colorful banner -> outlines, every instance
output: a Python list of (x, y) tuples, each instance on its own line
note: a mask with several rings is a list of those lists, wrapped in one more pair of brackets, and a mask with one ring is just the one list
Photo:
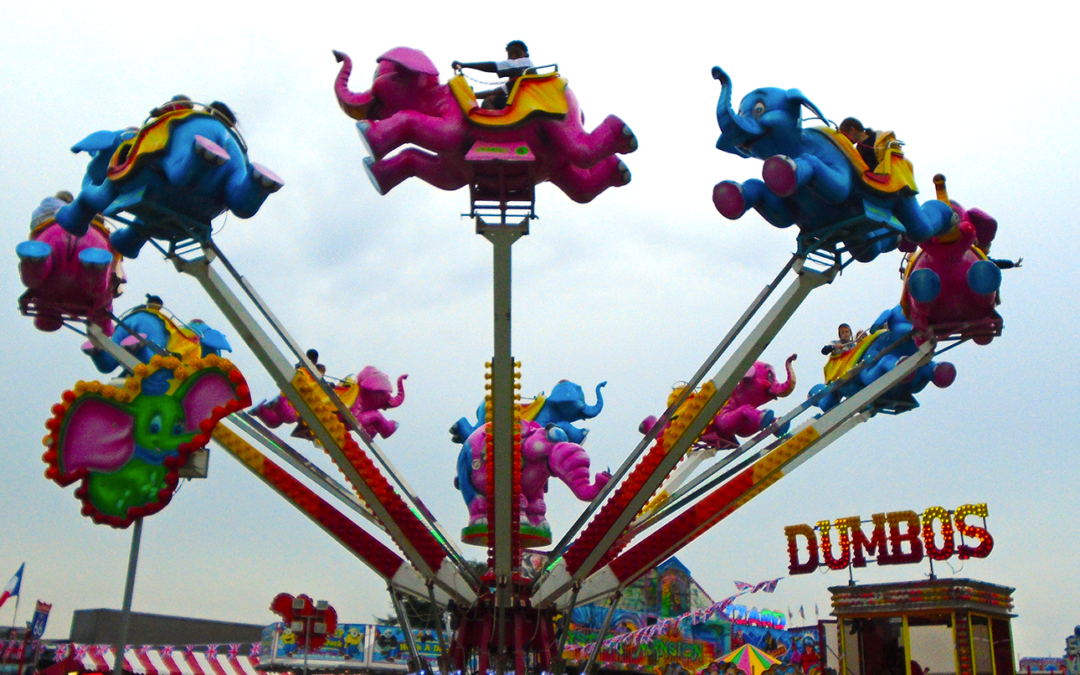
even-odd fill
[(30, 632), (34, 639), (40, 639), (44, 633), (49, 615), (52, 605), (39, 601), (36, 602), (36, 607), (30, 625)]

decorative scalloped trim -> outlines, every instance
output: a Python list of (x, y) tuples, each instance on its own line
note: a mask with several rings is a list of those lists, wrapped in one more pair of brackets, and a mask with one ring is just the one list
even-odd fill
[[(184, 363), (175, 357), (154, 355), (149, 363), (136, 366), (133, 376), (125, 380), (122, 388), (95, 381), (78, 381), (73, 389), (63, 392), (61, 402), (52, 406), (52, 416), (44, 423), (49, 432), (41, 441), (47, 449), (41, 458), (48, 466), (44, 475), (62, 487), (81, 481), (74, 494), (83, 504), (81, 512), (98, 524), (106, 524), (119, 529), (127, 528), (137, 519), (159, 512), (170, 502), (179, 479), (178, 471), (191, 453), (206, 446), (216, 425), (225, 417), (251, 405), (250, 391), (244, 377), (231, 362), (215, 355), (192, 359)], [(235, 398), (213, 410), (211, 417), (202, 421), (199, 426), (199, 433), (189, 442), (178, 446), (178, 455), (164, 460), (167, 471), (165, 482), (167, 487), (159, 492), (157, 501), (129, 509), (126, 517), (113, 516), (101, 512), (88, 499), (90, 470), (85, 467), (69, 472), (61, 472), (58, 453), (59, 434), (67, 413), (76, 401), (84, 397), (110, 399), (120, 403), (130, 403), (140, 394), (143, 380), (161, 369), (173, 370), (173, 382), (181, 382), (198, 373), (213, 369), (223, 373), (232, 384)]]

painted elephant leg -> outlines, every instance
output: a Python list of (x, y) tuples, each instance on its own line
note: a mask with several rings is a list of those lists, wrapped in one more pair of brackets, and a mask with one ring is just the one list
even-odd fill
[(590, 168), (583, 168), (567, 164), (551, 174), (549, 180), (574, 201), (578, 203), (587, 203), (610, 187), (619, 187), (629, 183), (631, 178), (630, 171), (623, 162), (613, 155)]
[(396, 421), (390, 421), (385, 418), (379, 410), (371, 410), (360, 413), (357, 417), (358, 422), (363, 426), (368, 435), (374, 438), (378, 435), (388, 439), (397, 429), (399, 425)]
[(47, 243), (40, 241), (25, 241), (19, 243), (16, 248), (16, 252), (19, 259), (19, 270), (22, 283), (28, 288), (37, 288), (47, 278), (54, 268), (55, 263), (52, 255), (52, 249)]
[(589, 168), (614, 154), (627, 154), (637, 149), (637, 140), (630, 128), (620, 119), (610, 114), (593, 132), (587, 133), (581, 126), (562, 122), (557, 123), (551, 122), (545, 124), (544, 130), (560, 153), (569, 158), (571, 164), (583, 168)]
[(123, 256), (129, 258), (137, 258), (142, 247), (146, 244), (149, 239), (143, 234), (135, 228), (128, 226), (117, 230), (110, 234), (110, 243), (113, 248)]
[(470, 517), (468, 525), (471, 526), (480, 522), (487, 522), (487, 497), (481, 492), (477, 492), (477, 496), (469, 505), (469, 513)]
[(848, 167), (834, 167), (824, 162), (815, 155), (805, 154), (795, 158), (779, 155), (766, 159), (763, 168), (763, 180), (770, 191), (780, 197), (788, 197), (812, 181), (815, 191), (825, 200), (834, 203), (840, 203), (847, 199), (851, 191), (851, 175)]
[(863, 236), (848, 237), (843, 240), (845, 246), (856, 261), (863, 262), (871, 262), (879, 255), (896, 249), (900, 241), (900, 236), (890, 229), (882, 228), (873, 231)]
[(953, 223), (953, 218), (959, 219), (946, 203), (936, 200), (929, 200), (920, 206), (915, 197), (901, 199), (897, 202), (894, 209), (894, 213), (906, 230), (908, 239), (917, 243), (925, 241), (946, 231)]
[(527, 500), (523, 494), (522, 499), (526, 501), (522, 508), (523, 512), (526, 516), (530, 525), (538, 527), (542, 526), (546, 521), (546, 504), (541, 493), (541, 496), (531, 500)]
[(107, 250), (96, 247), (90, 247), (79, 251), (78, 258), (81, 269), (80, 280), (80, 285), (86, 296), (90, 298), (97, 298), (104, 297), (107, 292), (110, 275), (109, 267), (113, 260), (113, 254)]
[(443, 118), (426, 115), (416, 111), (398, 111), (384, 120), (363, 120), (356, 125), (366, 147), (375, 159), (379, 160), (403, 145), (410, 143), (434, 153), (449, 152), (459, 152), (465, 133), (464, 121), (449, 121)]
[(795, 223), (794, 218), (782, 200), (770, 191), (762, 180), (752, 179), (741, 184), (731, 181), (724, 181), (714, 186), (713, 197), (714, 205), (720, 213), (730, 220), (738, 219), (748, 210), (753, 208), (772, 225), (779, 228), (785, 228)]
[(469, 179), (463, 170), (450, 164), (439, 157), (415, 148), (409, 148), (391, 157), (374, 162), (371, 158), (365, 158), (364, 165), (370, 179), (379, 192), (384, 195), (406, 179), (416, 177), (440, 189), (451, 191), (467, 185)]
[(94, 216), (103, 211), (116, 197), (116, 189), (110, 181), (106, 180), (101, 185), (85, 184), (80, 192), (72, 202), (61, 207), (55, 214), (56, 220), (66, 232), (75, 236), (81, 236), (85, 235)]
[(225, 202), (229, 209), (239, 218), (249, 218), (255, 215), (269, 195), (279, 190), (284, 184), (281, 178), (267, 168), (257, 163), (252, 163), (246, 170), (242, 169), (233, 173), (225, 187)]
[[(775, 416), (771, 411), (762, 411), (746, 404), (727, 411), (723, 411), (716, 417), (716, 427), (721, 435), (731, 438), (737, 435), (744, 437), (751, 436), (759, 431), (765, 424), (770, 423)], [(769, 417), (768, 423), (762, 424), (767, 413)]]

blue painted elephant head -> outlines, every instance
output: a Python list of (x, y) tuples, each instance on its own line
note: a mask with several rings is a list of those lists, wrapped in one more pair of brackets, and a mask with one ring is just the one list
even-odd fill
[(578, 384), (562, 379), (554, 387), (533, 420), (543, 426), (553, 424), (564, 430), (570, 442), (581, 444), (589, 430), (575, 427), (570, 423), (596, 417), (603, 409), (602, 387), (606, 386), (607, 382), (602, 382), (595, 387), (596, 403), (590, 406), (586, 404), (584, 392)]
[(737, 114), (731, 106), (732, 86), (730, 77), (719, 67), (713, 67), (713, 77), (721, 82), (722, 88), (717, 107), (717, 119), (721, 132), (716, 148), (740, 157), (763, 159), (762, 180), (753, 179), (742, 183), (723, 181), (714, 187), (713, 203), (723, 216), (734, 221), (753, 208), (773, 226), (783, 228), (798, 224), (803, 238), (839, 242), (856, 259), (867, 263), (881, 253), (896, 248), (902, 235), (914, 242), (926, 241), (952, 225), (953, 213), (947, 204), (934, 200), (918, 204), (912, 166), (898, 149), (902, 146), (891, 132), (875, 132), (881, 161), (869, 167), (849, 138), (828, 126), (804, 129), (802, 113), (804, 107), (829, 124), (819, 108), (798, 89), (758, 88), (743, 97)]
[[(225, 335), (197, 319), (183, 325), (164, 310), (159, 297), (147, 295), (147, 304), (134, 307), (122, 315), (111, 340), (132, 353), (139, 361), (146, 363), (160, 351), (156, 347), (179, 356), (183, 360), (193, 357), (220, 356), (222, 351), (232, 351)], [(87, 342), (82, 347), (101, 373), (110, 373), (120, 365), (113, 356)]]
[(112, 234), (113, 248), (126, 257), (135, 257), (150, 237), (174, 242), (188, 239), (209, 240), (212, 219), (228, 210), (243, 219), (255, 215), (268, 195), (284, 185), (273, 172), (248, 160), (246, 144), (236, 129), (236, 118), (228, 107), (218, 101), (204, 106), (181, 96), (151, 111), (151, 116), (138, 130), (98, 131), (71, 147), (74, 153), (87, 152), (92, 156), (80, 192), (73, 202), (58, 211), (55, 219), (67, 232), (80, 237), (98, 212), (110, 216), (123, 212), (131, 215), (133, 224)]

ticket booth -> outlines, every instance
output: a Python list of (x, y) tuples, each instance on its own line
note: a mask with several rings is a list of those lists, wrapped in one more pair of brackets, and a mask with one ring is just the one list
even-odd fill
[(834, 587), (829, 589), (832, 595), (833, 614), (838, 620), (841, 675), (1016, 675), (1011, 632), (1012, 588), (966, 579), (933, 579), (919, 582)]

